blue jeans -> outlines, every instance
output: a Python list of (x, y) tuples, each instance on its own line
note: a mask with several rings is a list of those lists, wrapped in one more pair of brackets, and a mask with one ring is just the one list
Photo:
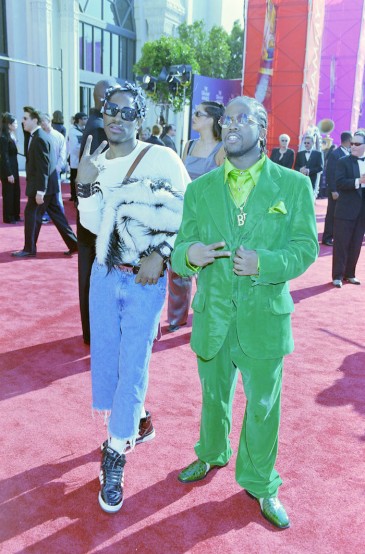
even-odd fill
[(110, 412), (109, 427), (109, 434), (117, 439), (133, 441), (138, 433), (141, 410), (144, 404), (148, 382), (148, 368), (154, 340), (156, 336), (166, 293), (166, 274), (159, 279), (156, 285), (143, 285), (135, 283), (136, 275), (119, 269), (113, 269), (109, 274), (106, 266), (99, 264), (95, 261), (92, 268), (90, 283), (91, 370), (92, 384), (92, 401), (94, 410)]

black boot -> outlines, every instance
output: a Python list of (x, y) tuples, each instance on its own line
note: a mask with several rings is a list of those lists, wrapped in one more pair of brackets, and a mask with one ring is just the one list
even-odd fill
[(124, 468), (126, 461), (125, 455), (118, 453), (109, 446), (103, 450), (100, 477), (101, 489), (99, 493), (99, 503), (102, 509), (106, 512), (113, 513), (118, 511), (122, 507), (123, 501)]

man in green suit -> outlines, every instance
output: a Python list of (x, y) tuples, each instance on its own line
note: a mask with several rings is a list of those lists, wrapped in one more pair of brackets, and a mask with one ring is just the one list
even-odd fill
[(290, 317), (295, 307), (289, 291), (288, 281), (301, 275), (315, 260), (319, 252), (311, 183), (308, 177), (273, 163), (265, 155), (267, 114), (263, 106), (253, 98), (237, 97), (229, 103), (221, 119), (222, 137), (227, 156), (224, 165), (197, 179), (188, 186), (184, 201), (183, 219), (172, 256), (172, 270), (184, 277), (199, 273), (197, 291), (192, 304), (194, 314), (191, 345), (197, 356), (203, 395), (200, 437), (194, 449), (199, 458), (180, 473), (179, 480), (186, 484), (204, 478), (212, 468), (226, 466), (232, 454), (229, 438), (233, 396), (239, 370), (242, 374), (247, 401), (236, 463), (236, 481), (253, 497), (259, 501), (262, 513), (275, 527), (286, 528), (290, 525), (286, 511), (276, 495), (282, 480), (274, 467), (277, 456), (283, 357), (294, 349)]

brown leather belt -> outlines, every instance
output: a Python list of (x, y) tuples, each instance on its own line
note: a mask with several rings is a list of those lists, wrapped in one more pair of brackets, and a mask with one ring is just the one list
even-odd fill
[[(116, 267), (123, 271), (131, 273), (137, 275), (140, 269), (140, 266), (136, 266), (129, 264), (119, 264), (121, 265), (117, 265)], [(165, 263), (161, 272), (160, 277), (163, 276), (166, 268), (166, 267)]]
[(117, 266), (120, 270), (128, 272), (134, 274), (138, 274), (139, 270), (140, 270), (140, 266), (134, 266), (130, 264), (121, 264)]

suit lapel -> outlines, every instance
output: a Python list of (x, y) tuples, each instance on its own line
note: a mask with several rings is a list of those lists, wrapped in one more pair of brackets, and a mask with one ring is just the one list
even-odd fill
[[(267, 158), (264, 165), (258, 182), (251, 194), (247, 204), (247, 216), (243, 231), (242, 238), (247, 238), (261, 221), (265, 214), (273, 204), (280, 190), (280, 188), (277, 183), (280, 177), (276, 164)], [(230, 216), (228, 212), (227, 207), (224, 177), (224, 164), (214, 172), (214, 174), (210, 174), (210, 179), (204, 193), (206, 204), (212, 219), (226, 243), (231, 237)]]
[[(208, 210), (214, 223), (224, 239), (227, 242), (231, 236), (230, 219), (227, 208), (226, 193), (224, 179), (224, 164), (212, 172), (207, 174), (207, 182), (205, 190), (203, 194), (206, 204)], [(202, 210), (206, 208), (202, 206)]]
[(349, 158), (351, 158), (352, 164), (352, 168), (354, 176), (355, 179), (360, 177), (360, 172), (358, 162), (356, 157), (352, 156)]
[(274, 203), (280, 190), (280, 188), (277, 183), (279, 180), (279, 171), (277, 168), (276, 164), (267, 159), (266, 160), (258, 182), (251, 194), (251, 196), (247, 203), (247, 216), (243, 231), (242, 239), (247, 239), (261, 222), (263, 217)]

